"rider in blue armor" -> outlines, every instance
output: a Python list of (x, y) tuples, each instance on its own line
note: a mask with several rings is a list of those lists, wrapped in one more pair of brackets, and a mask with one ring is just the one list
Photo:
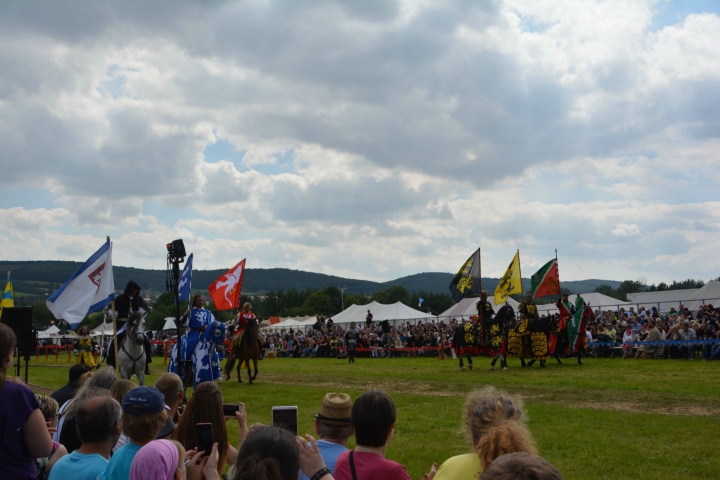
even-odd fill
[[(191, 373), (194, 386), (204, 381), (221, 380), (218, 354), (215, 350), (215, 345), (223, 342), (225, 333), (224, 324), (216, 322), (212, 313), (204, 308), (204, 300), (202, 295), (196, 295), (193, 299), (193, 308), (186, 311), (180, 321), (180, 325), (187, 325), (186, 337), (181, 339), (180, 360), (183, 364), (183, 377), (189, 379)], [(177, 344), (171, 353), (168, 371), (178, 373), (176, 362)]]

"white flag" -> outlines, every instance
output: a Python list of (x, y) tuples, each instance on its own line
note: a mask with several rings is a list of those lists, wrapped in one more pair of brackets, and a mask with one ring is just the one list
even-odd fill
[(114, 279), (112, 265), (112, 244), (109, 239), (106, 243), (86, 261), (84, 265), (53, 294), (46, 302), (48, 308), (56, 318), (65, 320), (74, 329), (80, 324), (86, 315), (103, 308), (109, 304), (115, 297)]

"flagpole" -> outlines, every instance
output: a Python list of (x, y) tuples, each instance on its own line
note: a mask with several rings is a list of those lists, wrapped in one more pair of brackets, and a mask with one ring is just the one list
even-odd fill
[[(480, 302), (482, 302), (482, 286), (481, 263), (481, 248), (478, 248), (478, 261), (479, 283), (479, 294)], [(478, 312), (478, 322), (482, 330), (483, 320), (483, 310), (482, 305)]]
[(558, 282), (559, 296), (559, 300), (557, 301), (561, 301), (562, 297), (562, 290), (560, 287), (559, 265), (558, 260), (557, 249), (555, 249), (556, 268), (557, 268), (558, 272)]
[(519, 252), (519, 249), (517, 249), (518, 265), (519, 273), (520, 273), (521, 293), (521, 303), (524, 299), (524, 288), (522, 282), (521, 264)]
[[(119, 373), (119, 352), (117, 334), (117, 323), (114, 298), (111, 302), (111, 311), (113, 326), (113, 344), (115, 356), (115, 372), (117, 376)], [(110, 243), (110, 236), (106, 236), (106, 240)]]

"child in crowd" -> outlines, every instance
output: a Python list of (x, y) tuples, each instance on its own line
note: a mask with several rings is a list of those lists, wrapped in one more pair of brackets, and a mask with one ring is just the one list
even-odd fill
[[(58, 460), (68, 453), (65, 447), (57, 442), (53, 441), (50, 455), (46, 457), (36, 459), (37, 480), (43, 480), (47, 479), (52, 468)], [(56, 429), (58, 420), (57, 415), (59, 407), (57, 402), (52, 398), (46, 395), (36, 394), (36, 398), (40, 406), (40, 410), (42, 413), (51, 435)]]

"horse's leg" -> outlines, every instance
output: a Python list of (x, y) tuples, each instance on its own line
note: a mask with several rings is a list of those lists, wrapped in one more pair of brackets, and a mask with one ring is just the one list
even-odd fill
[(257, 376), (258, 372), (258, 358), (256, 357), (253, 358), (254, 371), (253, 380), (255, 380)]
[(241, 374), (241, 369), (243, 361), (242, 358), (238, 358), (237, 368), (236, 369), (238, 377), (238, 382), (241, 383), (242, 383)]
[(504, 370), (508, 370), (507, 363), (507, 359), (505, 355), (500, 355), (501, 365), (502, 369)]
[(236, 359), (234, 352), (230, 352), (226, 361), (226, 366), (225, 364), (224, 371), (226, 376), (226, 380), (230, 380), (231, 378), (231, 373), (235, 363)]
[(527, 363), (527, 367), (531, 367), (536, 361), (535, 359), (532, 359)]
[(494, 367), (499, 357), (499, 355), (496, 355), (491, 362), (490, 372), (494, 370)]
[(464, 370), (464, 363), (463, 358), (460, 354), (458, 357), (459, 361), (459, 367)]
[(246, 361), (247, 369), (249, 380), (249, 384), (252, 384), (254, 379), (252, 375), (250, 361), (248, 358)]
[(578, 364), (582, 365), (584, 363), (581, 360), (581, 356), (582, 354), (580, 350), (577, 355), (578, 363)]
[(468, 353), (466, 356), (468, 363), (468, 367), (471, 371), (473, 367), (473, 365), (472, 358), (470, 354)]

